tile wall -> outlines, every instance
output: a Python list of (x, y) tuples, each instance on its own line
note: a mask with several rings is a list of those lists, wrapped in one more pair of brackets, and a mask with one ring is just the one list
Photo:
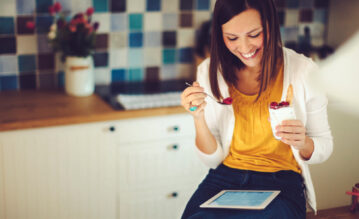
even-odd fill
[[(92, 5), (95, 9), (93, 20), (100, 22), (94, 59), (96, 84), (107, 84), (118, 81), (133, 81), (164, 80), (191, 77), (194, 73), (193, 57), (195, 53), (193, 49), (196, 30), (203, 22), (209, 19), (215, 0), (58, 0), (62, 5), (64, 10), (73, 13), (84, 11)], [(54, 53), (47, 43), (47, 35), (48, 29), (52, 22), (52, 18), (48, 13), (48, 7), (53, 4), (55, 0), (0, 0), (0, 90), (51, 89), (62, 87), (64, 82), (63, 64), (60, 60), (59, 55)], [(325, 43), (325, 31), (327, 19), (328, 0), (276, 0), (281, 22), (281, 32), (284, 43), (294, 48), (298, 45), (303, 38), (305, 25), (311, 29), (311, 41), (313, 45), (319, 46)], [(27, 21), (36, 21), (36, 30), (30, 30), (25, 27)]]

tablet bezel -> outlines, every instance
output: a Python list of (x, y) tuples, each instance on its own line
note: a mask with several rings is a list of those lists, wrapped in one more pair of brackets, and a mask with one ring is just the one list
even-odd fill
[[(217, 194), (199, 206), (202, 208), (221, 208), (240, 209), (247, 209), (260, 210), (264, 209), (273, 201), (275, 197), (277, 197), (280, 192), (279, 190), (223, 190)], [(268, 197), (267, 196), (266, 200), (259, 205), (254, 206), (236, 205), (222, 205), (212, 204), (211, 206), (211, 203), (225, 193), (227, 192), (269, 192), (273, 193)]]

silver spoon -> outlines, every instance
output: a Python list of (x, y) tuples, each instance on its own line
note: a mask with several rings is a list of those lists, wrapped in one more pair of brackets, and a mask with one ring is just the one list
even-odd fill
[[(201, 92), (203, 93), (207, 95), (207, 96), (211, 98), (216, 102), (223, 105), (231, 105), (233, 101), (234, 100), (230, 97), (228, 97), (224, 99), (221, 101), (219, 101), (212, 96), (206, 93), (207, 92)], [(185, 83), (186, 85), (190, 87), (193, 87), (190, 83), (186, 82)]]

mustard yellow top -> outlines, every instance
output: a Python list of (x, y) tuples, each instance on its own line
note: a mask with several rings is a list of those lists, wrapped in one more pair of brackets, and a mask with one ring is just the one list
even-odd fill
[(257, 102), (254, 101), (258, 95), (246, 95), (237, 90), (234, 86), (229, 86), (230, 95), (233, 99), (233, 106), (235, 118), (235, 124), (234, 131), (229, 153), (223, 162), (224, 165), (233, 168), (265, 172), (274, 172), (282, 170), (290, 170), (301, 173), (301, 170), (293, 155), (290, 146), (274, 138), (269, 120), (269, 112), (268, 108), (271, 101), (279, 102), (281, 98), (283, 87), (283, 70), (281, 70), (277, 76), (276, 80), (270, 83), (268, 88), (261, 95)]

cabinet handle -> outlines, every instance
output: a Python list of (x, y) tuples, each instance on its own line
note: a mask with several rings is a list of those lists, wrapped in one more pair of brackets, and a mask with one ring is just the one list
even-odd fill
[(178, 193), (177, 192), (173, 192), (170, 194), (169, 195), (170, 198), (174, 198), (178, 197)]
[(171, 131), (178, 132), (180, 129), (180, 127), (178, 126), (174, 126), (168, 129)]
[(112, 126), (108, 129), (112, 132), (113, 132), (117, 129), (113, 126)]
[(178, 150), (179, 149), (179, 145), (175, 144), (168, 146), (168, 150)]

